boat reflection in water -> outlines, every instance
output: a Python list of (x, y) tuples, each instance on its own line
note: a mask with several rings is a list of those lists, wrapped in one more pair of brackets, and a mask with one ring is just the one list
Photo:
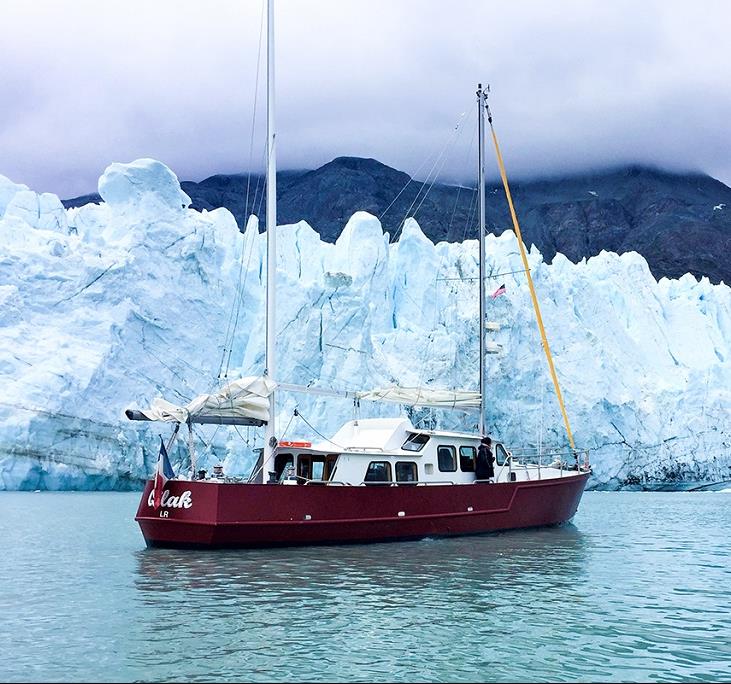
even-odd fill
[(404, 583), (424, 590), (432, 585), (447, 589), (450, 578), (456, 579), (461, 591), (473, 584), (484, 594), (486, 583), (494, 586), (516, 582), (534, 586), (550, 576), (553, 587), (558, 588), (556, 582), (571, 584), (581, 576), (588, 536), (571, 523), (557, 527), (447, 539), (428, 539), (409, 545), (406, 553), (403, 543), (290, 548), (240, 551), (234, 550), (209, 550), (147, 549), (137, 552), (138, 571), (135, 583), (140, 592), (178, 593), (193, 590), (209, 591), (220, 596), (245, 598), (261, 596), (262, 591), (276, 595), (283, 601), (333, 589), (369, 592)]
[(238, 550), (186, 550), (154, 548), (137, 551), (136, 597), (139, 632), (129, 656), (139, 661), (176, 665), (190, 681), (475, 681), (485, 678), (514, 681), (517, 663), (536, 658), (556, 659), (574, 648), (574, 636), (562, 636), (557, 616), (565, 606), (576, 603), (576, 589), (588, 586), (590, 537), (571, 525), (477, 536), (382, 544)]

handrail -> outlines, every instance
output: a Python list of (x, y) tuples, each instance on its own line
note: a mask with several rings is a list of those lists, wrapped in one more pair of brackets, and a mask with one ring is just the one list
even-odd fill
[(383, 453), (385, 452), (384, 448), (380, 447), (370, 447), (372, 446), (362, 447), (355, 446), (353, 447), (346, 447), (342, 449), (342, 453), (355, 452), (366, 454), (370, 452), (378, 452)]
[[(464, 485), (488, 482), (500, 483), (502, 481), (507, 482), (511, 481), (509, 476), (513, 471), (513, 456), (512, 452), (500, 467), (495, 477), (490, 479), (471, 480), (467, 482), (456, 482), (452, 480), (428, 480), (406, 481), (391, 480), (379, 481), (362, 481), (356, 484), (343, 481), (310, 479), (296, 474), (295, 479), (305, 485), (314, 483), (319, 485), (352, 486), (420, 486), (443, 485)], [(577, 466), (569, 469), (566, 463), (560, 458), (556, 468), (553, 463), (543, 466), (540, 455), (537, 463), (519, 462), (514, 464), (523, 468), (527, 480), (531, 479), (530, 475), (531, 471), (537, 471), (539, 480), (545, 479), (543, 470), (559, 470), (559, 477), (563, 477), (570, 472), (590, 472), (592, 467), (588, 465), (588, 458), (589, 450), (583, 450), (586, 460), (584, 465), (579, 464), (577, 458)], [(508, 469), (508, 480), (503, 480), (502, 478), (506, 468)]]

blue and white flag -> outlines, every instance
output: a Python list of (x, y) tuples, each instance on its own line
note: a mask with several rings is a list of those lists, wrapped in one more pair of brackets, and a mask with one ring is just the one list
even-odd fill
[(161, 443), (156, 470), (154, 478), (153, 497), (153, 505), (155, 511), (161, 506), (162, 494), (167, 481), (175, 477), (162, 437), (160, 437)]

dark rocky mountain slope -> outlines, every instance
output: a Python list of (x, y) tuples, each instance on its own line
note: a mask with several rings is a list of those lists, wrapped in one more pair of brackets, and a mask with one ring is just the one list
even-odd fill
[[(559, 251), (574, 261), (597, 254), (603, 249), (619, 252), (636, 251), (645, 256), (655, 277), (678, 277), (687, 272), (731, 284), (731, 266), (726, 256), (731, 252), (731, 188), (707, 175), (669, 172), (647, 167), (633, 166), (604, 171), (513, 183), (512, 192), (526, 243), (537, 245), (548, 261)], [(406, 216), (414, 215), (425, 233), (433, 240), (455, 241), (476, 236), (475, 189), (437, 183), (429, 187), (405, 174), (372, 159), (340, 157), (312, 171), (285, 171), (278, 174), (278, 216), (281, 224), (307, 220), (327, 241), (334, 241), (351, 215), (361, 209), (380, 217), (385, 229), (395, 236)], [(253, 211), (264, 220), (264, 181), (260, 175), (215, 175), (200, 182), (185, 181), (181, 184), (196, 209), (211, 209), (224, 206), (233, 212), (242, 227), (248, 214)], [(501, 186), (491, 181), (487, 187), (489, 231), (499, 233), (512, 225)], [(66, 207), (100, 200), (97, 194), (64, 201)]]

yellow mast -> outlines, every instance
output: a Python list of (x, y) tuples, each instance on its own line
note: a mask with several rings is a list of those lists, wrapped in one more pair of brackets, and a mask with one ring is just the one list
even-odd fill
[(552, 356), (546, 334), (538, 301), (530, 271), (528, 260), (512, 198), (499, 145), (492, 122), (492, 117), (488, 109), (488, 119), (490, 126), (501, 176), (512, 219), (513, 224), (520, 251), (521, 257), (526, 274), (536, 318), (548, 364), (571, 448), (576, 449), (573, 436), (558, 380)]

